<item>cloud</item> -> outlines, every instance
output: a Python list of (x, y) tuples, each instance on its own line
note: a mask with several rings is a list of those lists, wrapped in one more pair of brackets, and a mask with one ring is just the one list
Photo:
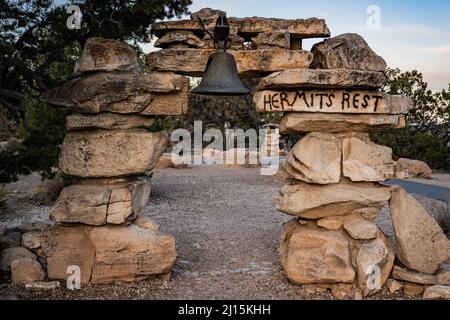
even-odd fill
[(449, 60), (450, 58), (450, 45), (441, 45), (443, 46), (427, 47), (421, 47), (417, 48), (417, 51), (426, 53), (441, 54), (449, 55)]

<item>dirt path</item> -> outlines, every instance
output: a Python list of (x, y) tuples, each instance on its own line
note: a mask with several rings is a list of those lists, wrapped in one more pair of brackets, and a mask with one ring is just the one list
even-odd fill
[[(98, 299), (109, 298), (132, 299), (332, 299), (331, 295), (308, 295), (299, 287), (291, 284), (283, 275), (278, 256), (279, 238), (282, 224), (291, 218), (276, 211), (273, 204), (273, 199), (281, 185), (270, 177), (261, 176), (258, 169), (249, 169), (214, 167), (194, 167), (180, 170), (170, 169), (155, 172), (153, 182), (151, 202), (144, 210), (144, 214), (161, 224), (161, 229), (174, 235), (177, 243), (178, 260), (172, 271), (172, 279), (169, 283), (159, 279), (150, 279), (141, 283), (109, 286), (86, 286), (80, 291), (72, 293), (62, 288), (50, 293), (30, 293), (17, 286), (5, 285), (0, 288), (0, 298), (55, 298)], [(388, 236), (393, 235), (388, 212), (384, 209), (377, 223)], [(401, 295), (390, 296), (383, 293), (373, 297), (377, 299), (395, 298), (402, 299)]]

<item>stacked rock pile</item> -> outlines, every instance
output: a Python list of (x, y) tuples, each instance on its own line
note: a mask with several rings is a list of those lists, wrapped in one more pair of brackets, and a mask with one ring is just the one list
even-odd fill
[[(305, 289), (319, 292), (329, 288), (336, 298), (361, 298), (379, 291), (388, 279), (394, 266), (395, 254), (389, 239), (380, 231), (373, 221), (389, 200), (397, 244), (397, 256), (400, 262), (412, 270), (400, 272), (397, 266), (393, 277), (409, 282), (413, 277), (402, 276), (416, 271), (433, 274), (450, 255), (450, 244), (440, 228), (416, 200), (399, 187), (390, 187), (380, 184), (385, 180), (405, 176), (400, 166), (392, 159), (392, 149), (370, 142), (369, 132), (405, 127), (405, 116), (413, 106), (412, 100), (402, 96), (392, 96), (378, 91), (385, 83), (384, 71), (386, 67), (384, 60), (375, 54), (361, 37), (355, 34), (345, 34), (314, 45), (312, 50), (313, 60), (309, 68), (299, 68), (275, 73), (261, 80), (254, 98), (257, 110), (261, 112), (285, 112), (280, 124), (280, 134), (296, 133), (305, 135), (293, 148), (283, 167), (291, 179), (289, 184), (282, 188), (275, 201), (278, 211), (297, 217), (283, 227), (280, 252), (285, 274), (295, 284), (304, 285)], [(433, 281), (429, 279), (424, 284), (438, 284), (437, 276), (433, 276)]]
[[(50, 214), (55, 226), (34, 234), (38, 240), (32, 247), (20, 249), (34, 251), (26, 255), (40, 256), (49, 279), (64, 280), (68, 277), (68, 267), (77, 266), (81, 272), (81, 283), (109, 283), (119, 281), (135, 281), (150, 276), (169, 272), (176, 258), (174, 237), (159, 232), (159, 226), (147, 218), (137, 215), (148, 202), (151, 189), (151, 172), (166, 149), (169, 139), (165, 132), (150, 132), (156, 115), (182, 115), (187, 109), (188, 78), (170, 73), (159, 73), (143, 74), (140, 69), (135, 51), (127, 45), (116, 41), (100, 38), (91, 38), (86, 42), (82, 56), (75, 68), (76, 78), (42, 95), (41, 99), (54, 105), (63, 106), (75, 112), (67, 117), (67, 133), (61, 148), (59, 167), (66, 174), (73, 177), (74, 183), (63, 190)], [(4, 251), (1, 258), (7, 270), (15, 256)]]

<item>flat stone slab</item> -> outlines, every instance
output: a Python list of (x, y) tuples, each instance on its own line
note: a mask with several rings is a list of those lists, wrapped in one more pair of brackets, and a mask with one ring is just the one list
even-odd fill
[(281, 134), (309, 133), (310, 132), (328, 132), (332, 133), (347, 132), (359, 132), (380, 131), (403, 128), (406, 126), (406, 117), (403, 115), (357, 114), (336, 114), (314, 113), (286, 113), (281, 120), (279, 129)]
[(154, 122), (154, 118), (137, 115), (125, 115), (109, 113), (101, 113), (97, 115), (79, 114), (75, 114), (69, 115), (66, 119), (66, 127), (68, 131), (74, 131), (79, 130), (96, 128), (105, 129), (129, 129), (134, 128), (147, 127), (151, 126)]
[[(255, 17), (245, 18), (239, 18), (229, 17), (228, 22), (231, 28), (231, 33), (246, 37), (251, 37), (260, 33), (273, 32), (286, 32), (290, 34), (292, 38), (302, 39), (305, 38), (330, 37), (330, 32), (324, 20), (315, 18), (290, 20), (286, 19), (279, 19)], [(175, 31), (186, 30), (192, 31), (203, 36), (205, 32), (204, 28), (211, 31), (215, 28), (217, 18), (208, 18), (201, 21), (195, 20), (184, 20), (153, 23), (152, 28), (152, 33), (160, 38), (169, 32)]]
[(293, 69), (279, 72), (269, 75), (261, 80), (257, 88), (258, 91), (274, 89), (362, 89), (377, 89), (382, 87), (386, 83), (386, 78), (382, 72), (339, 69), (322, 70), (318, 69)]
[[(241, 76), (254, 77), (260, 75), (266, 75), (274, 72), (283, 70), (308, 68), (312, 61), (313, 57), (311, 53), (307, 51), (297, 50), (275, 49), (258, 49), (242, 51), (228, 50), (227, 52), (234, 56), (237, 64), (238, 71)], [(151, 71), (170, 72), (175, 72), (179, 74), (196, 77), (201, 77), (204, 72), (210, 56), (217, 51), (214, 49), (196, 49), (183, 48), (179, 49), (167, 49), (149, 53), (146, 58), (147, 64)]]
[(405, 96), (395, 95), (390, 95), (381, 92), (365, 91), (323, 90), (269, 91), (258, 91), (253, 98), (258, 112), (306, 112), (329, 113), (362, 114), (407, 114), (413, 106), (413, 102), (411, 98)]

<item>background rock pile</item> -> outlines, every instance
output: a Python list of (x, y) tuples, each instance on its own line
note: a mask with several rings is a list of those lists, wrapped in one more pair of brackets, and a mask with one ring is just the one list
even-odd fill
[(81, 269), (81, 283), (109, 283), (119, 281), (136, 281), (148, 276), (169, 272), (176, 258), (174, 237), (159, 232), (159, 226), (147, 219), (138, 216), (140, 209), (148, 203), (151, 189), (151, 172), (166, 149), (168, 138), (166, 132), (151, 132), (150, 128), (156, 115), (181, 115), (187, 107), (188, 78), (170, 73), (141, 74), (135, 51), (131, 47), (116, 41), (99, 38), (92, 38), (87, 41), (81, 58), (75, 68), (76, 78), (44, 94), (41, 99), (52, 104), (66, 107), (76, 112), (67, 117), (67, 133), (61, 149), (59, 165), (62, 171), (73, 178), (74, 184), (63, 190), (50, 214), (55, 227), (13, 234), (18, 239), (1, 253), (2, 271), (11, 271), (13, 281), (23, 283), (43, 280), (46, 276), (50, 279), (65, 280), (69, 276), (68, 267), (77, 266)]

